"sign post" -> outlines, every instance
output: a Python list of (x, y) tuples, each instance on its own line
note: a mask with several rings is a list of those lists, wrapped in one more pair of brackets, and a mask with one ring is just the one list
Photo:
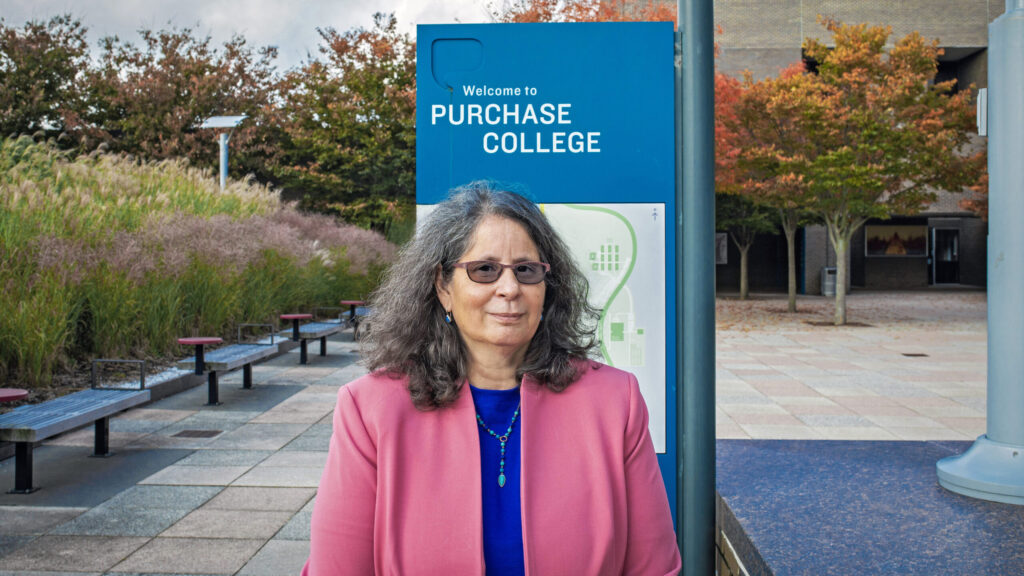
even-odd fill
[(417, 205), (421, 215), (446, 197), (450, 189), (477, 180), (488, 180), (521, 193), (538, 203), (570, 248), (590, 282), (592, 303), (603, 311), (598, 325), (602, 362), (636, 373), (649, 409), (651, 433), (674, 515), (677, 505), (677, 339), (676, 324), (678, 204), (676, 198), (674, 39), (672, 23), (580, 23), (558, 24), (420, 25), (417, 34)]
[(715, 422), (715, 242), (714, 151), (714, 29), (712, 0), (678, 0), (681, 52), (680, 87), (682, 126), (682, 145), (677, 151), (681, 172), (681, 275), (682, 295), (679, 352), (683, 362), (681, 396), (678, 400), (681, 424), (678, 430), (681, 460), (679, 470), (681, 487), (678, 522), (683, 575), (715, 574), (715, 516), (716, 494)]

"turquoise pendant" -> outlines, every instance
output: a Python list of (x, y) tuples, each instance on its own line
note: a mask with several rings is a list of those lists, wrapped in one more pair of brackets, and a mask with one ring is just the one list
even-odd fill
[(499, 487), (504, 487), (504, 486), (506, 482), (506, 478), (504, 474), (500, 474), (498, 478), (498, 483)]

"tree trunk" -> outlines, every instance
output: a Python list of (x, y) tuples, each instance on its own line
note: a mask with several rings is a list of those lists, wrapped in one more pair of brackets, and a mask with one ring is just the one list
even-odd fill
[(782, 216), (781, 221), (787, 244), (788, 272), (788, 312), (793, 313), (797, 312), (796, 301), (796, 292), (797, 288), (795, 250), (796, 218), (790, 219)]
[(747, 300), (749, 295), (748, 274), (748, 255), (750, 244), (739, 247), (741, 259), (740, 262), (740, 300)]
[(845, 325), (847, 321), (846, 302), (847, 253), (852, 232), (848, 233), (839, 233), (835, 234), (835, 252), (837, 256), (837, 269), (835, 293), (835, 305), (834, 324), (837, 326)]

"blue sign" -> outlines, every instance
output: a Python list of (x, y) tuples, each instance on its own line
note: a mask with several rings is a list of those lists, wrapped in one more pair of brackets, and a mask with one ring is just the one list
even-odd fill
[(676, 430), (675, 231), (674, 39), (672, 23), (578, 23), (568, 24), (420, 25), (417, 34), (417, 200), (421, 214), (446, 197), (450, 189), (480, 179), (504, 184), (536, 201), (569, 246), (590, 281), (592, 303), (603, 310), (598, 328), (602, 361), (637, 374), (650, 412), (651, 431), (670, 501), (675, 508)]

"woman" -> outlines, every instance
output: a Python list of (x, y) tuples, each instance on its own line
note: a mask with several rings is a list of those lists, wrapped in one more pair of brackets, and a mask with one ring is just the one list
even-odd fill
[(635, 376), (586, 359), (592, 347), (596, 312), (586, 302), (587, 283), (570, 258), (567, 248), (535, 205), (517, 195), (476, 183), (457, 191), (431, 213), (395, 263), (373, 299), (374, 319), (365, 357), (372, 373), (340, 389), (329, 455), (312, 515), (311, 553), (303, 574), (489, 575), (522, 574), (540, 575), (675, 574), (681, 568), (668, 503), (649, 433), (647, 412)]

